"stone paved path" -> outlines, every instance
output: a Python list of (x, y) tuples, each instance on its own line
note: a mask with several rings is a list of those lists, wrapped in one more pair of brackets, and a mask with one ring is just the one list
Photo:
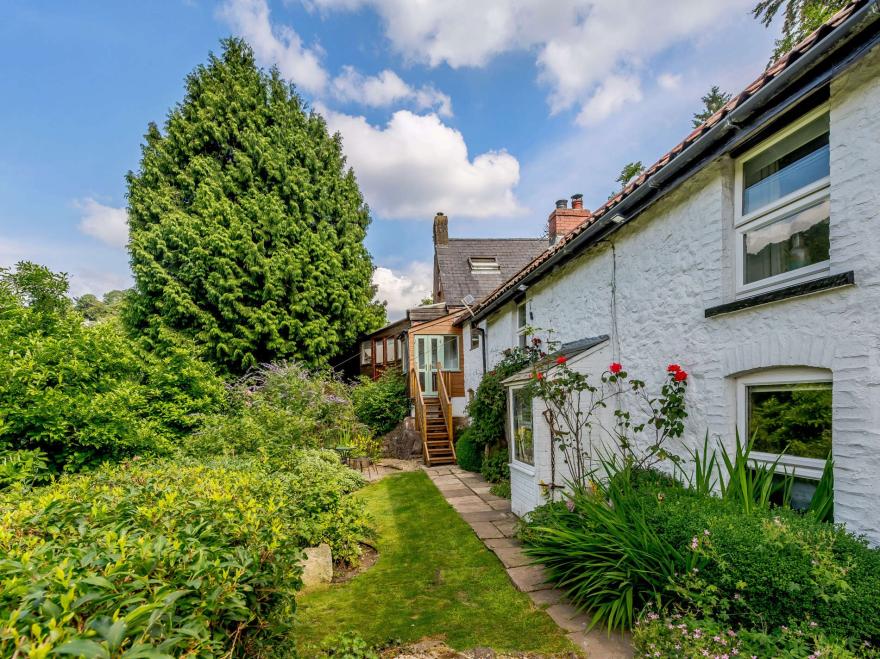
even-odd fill
[(590, 659), (629, 659), (634, 655), (628, 637), (616, 633), (609, 637), (606, 631), (596, 629), (586, 632), (589, 617), (566, 603), (562, 593), (547, 583), (544, 569), (530, 564), (530, 559), (523, 553), (519, 542), (515, 537), (516, 517), (510, 510), (510, 501), (490, 494), (491, 485), (478, 474), (466, 471), (456, 466), (422, 467), (449, 503), (473, 529), (476, 534), (501, 561), (514, 585), (528, 594), (536, 606), (546, 611), (574, 644), (585, 651)]

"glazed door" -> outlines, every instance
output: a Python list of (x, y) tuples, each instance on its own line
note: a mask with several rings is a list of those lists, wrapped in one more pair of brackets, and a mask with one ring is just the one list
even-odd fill
[(444, 359), (443, 336), (415, 335), (416, 367), (420, 385), (424, 396), (437, 396), (436, 366), (438, 362), (443, 363)]

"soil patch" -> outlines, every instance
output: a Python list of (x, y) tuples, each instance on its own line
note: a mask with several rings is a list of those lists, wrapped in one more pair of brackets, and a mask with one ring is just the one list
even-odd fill
[(332, 583), (336, 584), (346, 582), (369, 569), (378, 561), (379, 553), (374, 547), (365, 543), (360, 543), (361, 549), (361, 555), (359, 563), (355, 566), (343, 565), (335, 565)]

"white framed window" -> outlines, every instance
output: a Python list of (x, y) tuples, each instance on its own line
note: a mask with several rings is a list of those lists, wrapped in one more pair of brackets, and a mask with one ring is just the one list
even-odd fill
[(779, 458), (778, 468), (780, 472), (794, 473), (799, 479), (820, 480), (826, 460), (832, 449), (832, 376), (830, 371), (823, 369), (799, 367), (770, 369), (739, 377), (736, 382), (737, 424), (742, 443), (755, 439), (751, 458), (759, 462), (772, 462)]
[(509, 414), (509, 421), (511, 432), (511, 454), (514, 464), (525, 465), (529, 470), (534, 467), (533, 419), (532, 410), (532, 397), (525, 386), (510, 387), (508, 404)]
[(830, 211), (829, 188), (830, 174), (829, 135), (830, 125), (828, 107), (822, 105), (738, 158), (735, 164), (735, 209), (734, 221), (737, 295), (744, 296), (816, 277), (828, 271), (830, 263)]
[(496, 274), (500, 273), (500, 266), (495, 257), (471, 257), (468, 259), (471, 272), (475, 274)]
[(459, 337), (456, 335), (443, 335), (442, 363), (444, 371), (460, 371), (459, 341)]
[(522, 348), (526, 347), (528, 340), (528, 330), (527, 305), (525, 301), (517, 305), (516, 312), (516, 330), (518, 341), (518, 346)]
[(380, 339), (376, 341), (375, 345), (376, 363), (381, 364), (385, 363), (385, 346), (384, 339)]
[(361, 354), (360, 361), (361, 365), (367, 365), (372, 364), (372, 348), (371, 341), (365, 341), (361, 343)]
[(470, 331), (470, 350), (477, 350), (480, 346), (480, 336), (476, 329), (472, 327)]

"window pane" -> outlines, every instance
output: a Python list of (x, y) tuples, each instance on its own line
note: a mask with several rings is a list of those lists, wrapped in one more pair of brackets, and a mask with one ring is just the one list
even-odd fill
[(457, 336), (445, 336), (443, 353), (444, 357), (443, 370), (454, 371), (459, 370), (459, 352), (458, 348), (459, 344)]
[(830, 222), (829, 218), (830, 204), (827, 199), (817, 204), (792, 214), (764, 227), (748, 232), (744, 236), (744, 283), (751, 283), (769, 277), (810, 265), (827, 261), (830, 257)]
[(531, 398), (524, 389), (513, 389), (512, 394), (512, 424), (514, 451), (514, 458), (519, 462), (534, 466), (533, 434)]
[(777, 454), (784, 452), (788, 455), (826, 460), (831, 451), (832, 443), (831, 421), (832, 417), (832, 387), (830, 381), (798, 384), (749, 386), (747, 390), (748, 402), (748, 428), (750, 437), (754, 437), (754, 450)]
[(527, 322), (526, 306), (527, 305), (523, 304), (517, 307), (517, 327), (522, 328), (526, 326)]
[(370, 364), (372, 361), (372, 356), (371, 343), (368, 341), (366, 341), (361, 343), (361, 364)]
[(384, 353), (384, 341), (380, 340), (376, 342), (376, 363), (381, 364), (385, 362)]
[(743, 164), (744, 189), (743, 194), (743, 215), (752, 212), (829, 175), (830, 170), (829, 153), (829, 118), (826, 113)]

